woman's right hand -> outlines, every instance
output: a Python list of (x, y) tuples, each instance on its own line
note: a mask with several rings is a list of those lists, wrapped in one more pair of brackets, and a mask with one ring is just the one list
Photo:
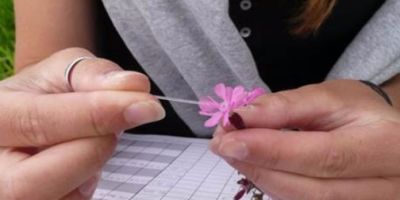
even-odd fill
[(64, 80), (63, 74), (66, 67), (75, 59), (82, 56), (94, 56), (89, 52), (82, 49), (74, 48), (61, 51), (40, 62), (25, 69), (13, 77), (0, 82), (0, 174), (0, 199), (28, 199), (32, 200), (63, 199), (91, 199), (102, 166), (111, 155), (115, 147), (117, 136), (124, 130), (164, 118), (165, 112), (156, 99), (149, 94), (150, 86), (148, 78), (140, 73), (123, 71), (120, 67), (109, 61), (101, 59), (84, 60), (76, 66), (73, 72), (71, 82), (74, 92), (70, 91)]

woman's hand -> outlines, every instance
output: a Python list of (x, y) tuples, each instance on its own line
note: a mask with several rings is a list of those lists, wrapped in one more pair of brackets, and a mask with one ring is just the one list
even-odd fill
[(319, 200), (332, 199), (351, 200), (400, 199), (400, 113), (388, 104), (371, 89), (357, 81), (337, 80), (315, 85), (306, 86), (298, 89), (266, 95), (256, 100), (254, 104), (236, 111), (244, 120), (248, 129), (242, 130), (228, 130), (218, 129), (215, 137), (211, 143), (211, 149), (216, 153), (224, 157), (228, 162), (256, 184), (261, 190), (277, 199), (288, 200)]
[(98, 176), (104, 163), (111, 155), (116, 144), (116, 138), (123, 130), (161, 119), (164, 115), (164, 110), (156, 100), (149, 94), (150, 86), (147, 77), (139, 73), (122, 71), (120, 67), (113, 63), (102, 59), (85, 60), (78, 64), (74, 70), (71, 82), (75, 92), (70, 91), (64, 81), (63, 73), (68, 64), (78, 57), (85, 56), (94, 56), (89, 52), (82, 49), (69, 49), (57, 53), (45, 60), (27, 68), (12, 78), (0, 82), (0, 148), (0, 199), (29, 199), (33, 200), (54, 199), (89, 199), (94, 191)]

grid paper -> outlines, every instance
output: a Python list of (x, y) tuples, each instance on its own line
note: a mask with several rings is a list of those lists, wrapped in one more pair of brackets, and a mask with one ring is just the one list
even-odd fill
[[(125, 134), (121, 138), (114, 154), (104, 167), (101, 178), (93, 198), (95, 200), (232, 200), (239, 188), (236, 182), (240, 178), (236, 171), (221, 159), (208, 150), (208, 140), (154, 135), (132, 135)], [(250, 200), (251, 193), (243, 199)], [(266, 196), (264, 200), (270, 200)]]

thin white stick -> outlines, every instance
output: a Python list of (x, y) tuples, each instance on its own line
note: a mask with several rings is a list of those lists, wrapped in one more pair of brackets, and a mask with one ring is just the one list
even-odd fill
[(197, 101), (183, 99), (173, 98), (172, 97), (158, 96), (156, 95), (154, 96), (160, 100), (164, 100), (169, 101), (182, 103), (193, 104), (197, 105), (200, 103)]

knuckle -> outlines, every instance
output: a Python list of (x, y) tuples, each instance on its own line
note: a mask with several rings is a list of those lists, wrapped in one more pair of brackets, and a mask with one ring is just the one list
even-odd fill
[(380, 179), (382, 182), (382, 188), (385, 188), (386, 192), (385, 190), (384, 194), (381, 199), (400, 199), (400, 192), (399, 194), (400, 188), (400, 177), (381, 177)]
[(110, 136), (108, 140), (107, 146), (105, 154), (108, 155), (109, 158), (114, 152), (117, 146), (118, 142), (118, 141), (117, 137), (113, 136)]
[(326, 189), (323, 187), (319, 189), (320, 190), (313, 193), (311, 198), (307, 198), (309, 199), (318, 200), (334, 200), (341, 199), (343, 198), (339, 198), (338, 194), (334, 192), (330, 189)]
[(36, 101), (32, 101), (32, 104), (25, 109), (19, 111), (14, 115), (15, 119), (15, 126), (14, 131), (16, 135), (20, 137), (21, 141), (25, 141), (25, 143), (30, 145), (37, 146), (43, 146), (49, 144), (50, 140), (47, 131), (43, 128), (44, 126), (43, 119), (37, 106)]
[(262, 185), (262, 182), (261, 181), (263, 180), (262, 176), (262, 172), (258, 169), (254, 167), (251, 168), (249, 174), (250, 172), (249, 179), (254, 183), (252, 184), (258, 185)]
[(93, 69), (103, 70), (103, 73), (107, 73), (115, 71), (119, 71), (123, 69), (117, 64), (109, 60), (100, 58), (98, 58), (96, 59), (91, 60), (88, 62), (88, 66), (95, 66), (97, 67)]
[(69, 55), (73, 56), (72, 55), (76, 56), (87, 55), (92, 55), (92, 54), (89, 50), (79, 47), (69, 47), (71, 48), (67, 48), (62, 50), (55, 54), (63, 56), (65, 55)]
[(269, 103), (271, 107), (279, 107), (284, 108), (290, 105), (290, 99), (287, 97), (286, 92), (276, 92), (269, 100), (268, 98), (268, 103)]
[(137, 77), (138, 76), (135, 80), (140, 83), (141, 88), (143, 88), (142, 90), (145, 92), (150, 92), (151, 88), (151, 83), (149, 77), (144, 74), (140, 73), (137, 73)]
[(264, 159), (262, 165), (263, 166), (264, 166), (275, 169), (278, 166), (281, 159), (281, 154), (279, 150), (276, 150), (280, 148), (274, 148), (274, 147), (273, 143), (270, 149), (269, 147), (269, 152), (263, 155)]
[(159, 102), (159, 100), (151, 94), (149, 93), (139, 93), (135, 94), (136, 97), (135, 102), (148, 101)]
[(266, 101), (267, 105), (265, 108), (267, 112), (270, 112), (276, 114), (276, 119), (279, 119), (281, 124), (285, 124), (289, 122), (291, 114), (289, 113), (291, 109), (290, 110), (291, 101), (289, 97), (287, 96), (285, 92), (277, 92)]
[(4, 176), (2, 176), (2, 179), (0, 183), (1, 188), (0, 191), (0, 199), (15, 200), (20, 200), (29, 199), (25, 190), (22, 186), (21, 184), (16, 184), (19, 183), (23, 183), (23, 180), (18, 180), (16, 179), (20, 176), (15, 176), (15, 173), (8, 173)]
[(303, 93), (309, 94), (318, 95), (318, 98), (323, 99), (329, 99), (333, 97), (332, 93), (328, 90), (327, 90), (325, 86), (321, 84), (310, 84), (312, 85), (307, 85), (302, 87), (298, 90), (303, 91), (305, 92)]
[(300, 88), (299, 91), (304, 92), (302, 93), (311, 95), (315, 97), (314, 99), (318, 102), (323, 102), (325, 106), (339, 106), (342, 101), (335, 89), (327, 86), (328, 84), (310, 84), (312, 85), (307, 85)]
[(355, 157), (351, 152), (347, 152), (342, 150), (339, 150), (339, 148), (332, 146), (326, 150), (326, 152), (323, 160), (321, 158), (320, 169), (321, 167), (322, 177), (342, 177), (350, 163), (355, 161)]
[(110, 116), (110, 114), (107, 110), (110, 106), (106, 105), (104, 101), (102, 99), (103, 96), (98, 93), (92, 93), (90, 94), (89, 95), (89, 120), (92, 131), (98, 136), (103, 136), (108, 134), (113, 131), (109, 130), (109, 128), (112, 124), (111, 119), (115, 116)]
[(104, 164), (106, 160), (105, 158), (104, 149), (99, 148), (101, 147), (97, 147), (93, 150), (95, 151), (95, 156), (91, 159), (93, 159), (93, 162), (92, 163), (96, 170), (97, 170), (101, 169)]
[(96, 146), (95, 150), (95, 154), (94, 159), (95, 159), (93, 163), (96, 169), (97, 170), (101, 170), (106, 161), (110, 158), (115, 149), (117, 144), (117, 140), (116, 137), (111, 136), (109, 137), (103, 138), (99, 138), (105, 140), (106, 144), (104, 145), (100, 145)]

